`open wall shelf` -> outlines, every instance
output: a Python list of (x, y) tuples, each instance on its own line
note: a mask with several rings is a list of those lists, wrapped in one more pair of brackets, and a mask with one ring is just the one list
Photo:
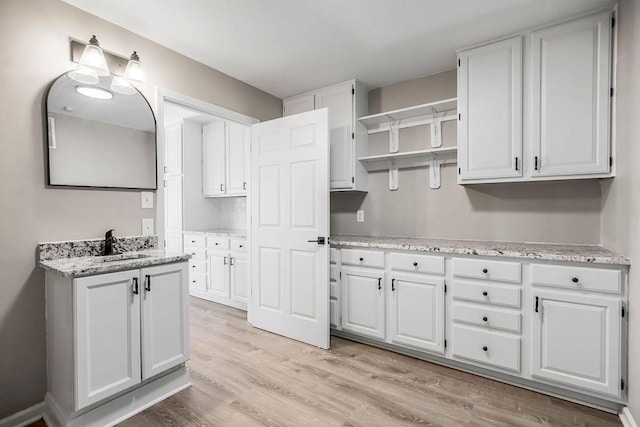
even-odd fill
[(434, 102), (376, 114), (359, 118), (358, 120), (368, 128), (368, 133), (371, 134), (389, 131), (393, 122), (401, 122), (398, 128), (403, 128), (427, 124), (430, 124), (432, 120), (435, 116), (447, 114), (452, 116), (457, 110), (457, 97)]

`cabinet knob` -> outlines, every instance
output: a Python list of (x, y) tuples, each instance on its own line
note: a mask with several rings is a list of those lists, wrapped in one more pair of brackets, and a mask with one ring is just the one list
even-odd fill
[(481, 319), (485, 322), (489, 321), (487, 320), (489, 319), (485, 316)]
[(486, 274), (487, 272), (488, 274), (488, 269), (485, 268), (481, 271)]
[(488, 292), (487, 291), (483, 291), (482, 294), (484, 296), (488, 296)]
[(358, 259), (362, 262), (365, 260), (363, 259), (365, 258), (361, 257)]
[(576, 277), (574, 277), (571, 279), (573, 283), (578, 283), (579, 281), (580, 280)]
[(195, 243), (196, 241), (195, 240), (191, 240), (191, 243)]
[(416, 263), (415, 261), (413, 264), (414, 267), (417, 267), (418, 265), (417, 261)]
[(243, 245), (239, 245), (240, 248), (243, 248)]
[(196, 268), (196, 265), (193, 265), (192, 268)]
[(220, 244), (217, 242), (216, 241), (215, 246), (218, 246)]
[(483, 351), (487, 352), (488, 351), (488, 347), (487, 346), (483, 346), (482, 349)]

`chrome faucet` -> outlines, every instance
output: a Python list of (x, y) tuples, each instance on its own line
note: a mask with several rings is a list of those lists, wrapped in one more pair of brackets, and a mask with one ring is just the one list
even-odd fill
[(103, 253), (104, 256), (113, 255), (117, 254), (114, 248), (114, 244), (117, 240), (113, 234), (114, 229), (111, 229), (106, 232), (105, 237)]

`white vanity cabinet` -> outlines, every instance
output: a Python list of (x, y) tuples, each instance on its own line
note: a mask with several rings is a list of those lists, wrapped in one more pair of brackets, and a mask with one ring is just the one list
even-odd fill
[(189, 360), (188, 290), (187, 283), (188, 270), (187, 261), (78, 278), (64, 277), (50, 272), (46, 273), (48, 397), (58, 418), (67, 419), (73, 418), (77, 412), (92, 405), (107, 401), (117, 394), (143, 384)]
[(245, 196), (247, 189), (247, 168), (249, 152), (250, 127), (245, 125), (229, 121), (220, 120), (202, 127), (203, 137), (202, 141), (203, 147), (203, 197), (238, 196)]
[(613, 172), (611, 137), (612, 57), (613, 47), (612, 12), (604, 12), (530, 32), (511, 38), (458, 52), (458, 122), (459, 184), (611, 177)]
[(285, 99), (283, 103), (283, 115), (287, 116), (317, 109), (328, 108), (329, 114), (330, 162), (330, 191), (367, 191), (367, 183), (368, 175), (366, 170), (357, 159), (366, 155), (367, 139), (367, 129), (356, 118), (367, 115), (368, 107), (368, 94), (366, 88), (359, 82), (355, 80), (349, 81)]

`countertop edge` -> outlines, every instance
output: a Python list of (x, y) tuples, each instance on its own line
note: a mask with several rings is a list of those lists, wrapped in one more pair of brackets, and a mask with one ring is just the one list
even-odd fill
[[(63, 277), (71, 277), (76, 278), (122, 271), (131, 270), (153, 266), (173, 263), (187, 261), (191, 258), (191, 254), (177, 254), (163, 257), (128, 260), (113, 262), (87, 268), (79, 268), (75, 270), (59, 269), (54, 266), (49, 264), (53, 261), (60, 261), (58, 260), (50, 260), (40, 261), (37, 265), (45, 270), (59, 275)], [(72, 258), (66, 259), (71, 260)]]

